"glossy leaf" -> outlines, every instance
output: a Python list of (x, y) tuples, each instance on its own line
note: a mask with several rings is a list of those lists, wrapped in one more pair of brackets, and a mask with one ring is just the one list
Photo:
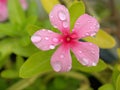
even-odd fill
[(97, 90), (115, 90), (114, 86), (111, 84), (106, 84), (102, 86)]
[(98, 66), (94, 66), (90, 67), (84, 66), (79, 63), (75, 57), (76, 56), (72, 56), (73, 60), (72, 64), (73, 62), (73, 69), (78, 70), (85, 72), (90, 72), (88, 73), (95, 72), (99, 72), (107, 68), (107, 66), (104, 62), (104, 61), (100, 59), (98, 64), (96, 65)]
[(99, 30), (95, 37), (88, 37), (83, 39), (89, 42), (91, 42), (97, 45), (101, 48), (113, 48), (114, 47), (116, 43), (115, 39), (104, 31), (103, 30)]
[(7, 78), (17, 78), (18, 76), (18, 72), (14, 70), (10, 69), (6, 70), (4, 70), (1, 74), (2, 77)]
[(69, 9), (70, 17), (70, 22), (71, 30), (73, 27), (75, 22), (78, 18), (79, 17), (83, 14), (85, 13), (85, 7), (83, 1), (79, 1), (81, 2), (77, 2), (73, 3)]
[(116, 90), (120, 90), (120, 73), (118, 77), (117, 76), (116, 85)]
[(45, 51), (40, 51), (36, 53), (29, 57), (27, 61), (24, 63), (20, 69), (20, 77), (24, 78), (28, 78), (33, 76), (39, 74), (43, 73), (47, 71), (51, 71), (52, 69), (50, 64), (50, 60), (52, 53), (51, 49), (50, 51), (44, 52)]
[(51, 1), (47, 0), (40, 0), (44, 8), (47, 12), (48, 14), (56, 4), (59, 4), (59, 0), (49, 0)]

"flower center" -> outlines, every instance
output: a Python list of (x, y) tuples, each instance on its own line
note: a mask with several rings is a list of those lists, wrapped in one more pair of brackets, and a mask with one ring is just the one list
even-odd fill
[(62, 39), (64, 43), (70, 43), (75, 40), (77, 39), (77, 35), (74, 33), (70, 33), (72, 34), (67, 34), (62, 36), (63, 38)]

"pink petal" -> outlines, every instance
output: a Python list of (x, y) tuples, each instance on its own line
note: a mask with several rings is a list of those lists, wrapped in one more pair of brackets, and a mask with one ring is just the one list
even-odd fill
[(27, 0), (20, 0), (20, 2), (22, 6), (23, 9), (26, 10), (27, 10), (28, 6)]
[(72, 66), (71, 67), (72, 60), (71, 62), (70, 49), (69, 47), (65, 45), (61, 45), (53, 55), (51, 59), (51, 64), (53, 69), (57, 72), (66, 72), (70, 70)]
[(8, 12), (7, 7), (6, 0), (2, 0), (1, 2), (0, 0), (0, 22), (5, 21), (8, 17)]
[(96, 66), (97, 62), (98, 64), (99, 56), (99, 48), (95, 45), (91, 43), (87, 42), (75, 42), (77, 43), (73, 43), (75, 44), (71, 47), (73, 52), (75, 55), (78, 61), (82, 64), (86, 66)]
[(59, 4), (55, 6), (49, 15), (50, 20), (51, 22), (54, 27), (59, 29), (62, 33), (67, 32), (65, 31), (69, 32), (69, 25), (70, 21), (69, 17), (69, 13), (66, 7), (62, 5)]
[(42, 50), (45, 50), (54, 49), (56, 45), (58, 45), (60, 42), (60, 35), (49, 30), (41, 29), (43, 30), (40, 30), (35, 33), (34, 34), (31, 38), (31, 40), (35, 45), (37, 47)]
[(79, 38), (81, 38), (89, 36), (93, 36), (98, 32), (99, 28), (99, 24), (97, 20), (93, 17), (86, 14), (85, 14), (81, 16), (80, 16), (76, 22), (74, 27), (73, 32), (76, 32), (78, 34)]

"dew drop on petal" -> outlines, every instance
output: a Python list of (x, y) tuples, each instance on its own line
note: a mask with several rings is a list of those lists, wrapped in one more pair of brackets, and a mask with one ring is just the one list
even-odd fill
[(60, 54), (60, 58), (64, 58), (64, 57), (63, 53), (61, 56)]
[(32, 42), (37, 42), (41, 41), (41, 37), (39, 36), (33, 35), (31, 38)]
[(58, 15), (61, 21), (62, 20), (66, 20), (66, 16), (64, 12), (60, 11)]
[(67, 22), (63, 22), (63, 27), (66, 28), (68, 27), (68, 23)]
[(83, 58), (83, 63), (81, 64), (86, 65), (89, 63), (87, 59), (85, 58)]
[(96, 66), (96, 62), (95, 64), (93, 61), (92, 66)]
[(79, 51), (79, 53), (82, 53), (82, 51)]
[(49, 40), (49, 38), (47, 37), (45, 37), (45, 40)]
[(72, 65), (68, 66), (68, 70), (66, 71), (69, 71), (72, 67), (70, 66)]
[(54, 49), (56, 47), (54, 45), (50, 45), (49, 47), (50, 49)]
[(58, 39), (57, 38), (53, 38), (53, 42), (58, 42)]
[(95, 33), (91, 33), (91, 36), (95, 36), (97, 34)]
[(59, 72), (61, 69), (61, 65), (59, 63), (55, 63), (53, 66), (53, 69), (57, 72)]
[(50, 33), (53, 31), (49, 30), (47, 31)]

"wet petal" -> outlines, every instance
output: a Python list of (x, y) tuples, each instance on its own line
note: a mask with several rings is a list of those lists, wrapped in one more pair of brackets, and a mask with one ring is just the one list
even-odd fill
[(86, 37), (89, 36), (93, 36), (98, 32), (99, 28), (99, 24), (97, 20), (93, 17), (86, 14), (85, 14), (81, 16), (80, 16), (76, 22), (74, 27), (73, 32), (76, 32), (80, 38)]
[(73, 52), (75, 55), (77, 59), (82, 65), (89, 66), (96, 66), (97, 62), (98, 64), (99, 56), (99, 48), (95, 45), (91, 43), (87, 42), (75, 42), (77, 43), (73, 43), (75, 44), (71, 47)]
[(31, 40), (35, 45), (37, 47), (42, 50), (45, 50), (54, 49), (56, 45), (58, 45), (60, 42), (60, 35), (49, 30), (41, 29), (43, 30), (40, 30), (35, 33), (34, 34), (31, 38)]
[(8, 15), (7, 4), (6, 0), (1, 0), (0, 3), (0, 22), (5, 21), (8, 17)]
[(69, 13), (66, 7), (62, 5), (59, 4), (55, 6), (49, 15), (50, 20), (52, 24), (55, 28), (58, 28), (61, 32), (65, 33), (64, 32), (68, 31), (69, 33), (69, 24), (70, 22), (69, 17)]
[(70, 52), (70, 48), (65, 45), (61, 45), (57, 50), (57, 52), (56, 50), (51, 59), (51, 64), (53, 68), (56, 72), (66, 72), (70, 70), (72, 66), (71, 65), (72, 61), (71, 60)]

